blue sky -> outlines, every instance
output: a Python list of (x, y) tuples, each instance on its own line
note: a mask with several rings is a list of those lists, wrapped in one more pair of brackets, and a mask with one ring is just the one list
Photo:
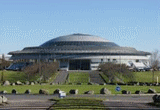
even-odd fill
[(121, 46), (126, 46), (133, 47), (139, 50), (152, 52), (156, 49), (160, 50), (160, 0), (0, 0), (0, 54), (4, 53), (6, 54), (11, 51), (21, 50), (25, 47), (38, 46), (47, 41), (56, 37), (69, 34), (78, 33), (82, 33), (87, 34), (96, 35), (116, 43)]

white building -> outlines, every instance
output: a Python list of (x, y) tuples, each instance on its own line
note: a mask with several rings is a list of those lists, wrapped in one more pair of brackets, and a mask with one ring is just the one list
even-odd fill
[(0, 54), (0, 63), (3, 55), (4, 55), (4, 59), (7, 61), (9, 61), (11, 57), (11, 55)]
[(73, 34), (71, 35), (67, 35), (58, 37), (50, 40), (39, 46), (35, 47), (27, 47), (20, 51), (15, 51), (8, 53), (13, 56), (10, 58), (16, 62), (37, 62), (41, 60), (42, 61), (47, 61), (47, 62), (56, 60), (59, 61), (59, 66), (61, 69), (70, 70), (96, 70), (100, 63), (107, 62), (123, 63), (129, 66), (130, 62), (135, 63), (142, 63), (146, 66), (149, 66), (149, 58), (151, 54), (148, 52), (141, 51), (137, 51), (135, 48), (127, 47), (122, 47), (118, 45), (113, 42), (107, 40), (96, 36), (85, 34)]

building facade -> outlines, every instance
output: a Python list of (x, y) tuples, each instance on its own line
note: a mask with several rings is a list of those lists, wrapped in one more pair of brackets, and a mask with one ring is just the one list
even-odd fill
[(9, 55), (12, 55), (11, 59), (15, 62), (37, 62), (41, 61), (50, 62), (55, 61), (55, 60), (59, 62), (59, 67), (64, 70), (97, 70), (99, 64), (106, 62), (111, 62), (129, 65), (132, 63), (137, 62), (142, 63), (146, 66), (149, 66), (149, 60), (151, 53), (142, 51), (138, 51), (134, 48), (130, 47), (122, 47), (116, 44), (105, 39), (101, 38), (97, 36), (86, 34), (70, 34), (72, 35), (67, 35), (58, 37), (50, 40), (39, 46), (35, 47), (27, 47), (20, 51), (17, 51), (9, 52)]

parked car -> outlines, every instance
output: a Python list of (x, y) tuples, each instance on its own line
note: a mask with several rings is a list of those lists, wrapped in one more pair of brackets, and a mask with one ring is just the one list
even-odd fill
[(135, 72), (140, 71), (136, 68), (131, 67), (127, 69), (131, 70), (129, 71)]
[(160, 67), (158, 67), (158, 71), (160, 71)]
[(151, 67), (145, 67), (144, 70), (146, 71), (150, 71), (151, 69)]
[(134, 69), (137, 71), (145, 71), (145, 68), (143, 67), (138, 67)]

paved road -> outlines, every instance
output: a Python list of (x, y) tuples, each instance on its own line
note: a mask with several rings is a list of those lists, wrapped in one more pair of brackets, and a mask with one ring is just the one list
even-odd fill
[[(146, 103), (148, 103), (152, 102), (152, 96), (148, 95), (148, 96), (133, 95), (135, 96), (128, 95), (124, 96), (114, 95), (70, 95), (67, 97), (94, 97), (103, 98), (104, 100), (104, 102), (103, 103), (107, 106), (105, 107), (112, 110), (123, 109), (121, 110), (126, 109), (160, 109), (160, 108), (152, 107), (154, 106), (150, 106)], [(0, 110), (2, 109), (7, 110), (18, 110), (16, 109), (23, 110), (21, 109), (30, 110), (28, 109), (44, 110), (49, 109), (50, 106), (54, 104), (54, 102), (48, 100), (48, 99), (52, 99), (58, 97), (58, 95), (5, 95), (8, 99), (8, 104), (4, 104), (3, 106), (0, 106)]]
[(142, 109), (140, 110), (145, 109), (143, 110), (149, 109), (151, 110), (156, 109), (156, 110), (159, 108), (151, 106), (147, 103), (151, 103), (153, 102), (152, 97), (153, 96), (117, 96), (115, 97), (111, 97), (107, 98), (104, 102), (105, 106), (108, 106), (105, 108), (108, 108), (112, 110), (119, 110), (134, 109)]
[(151, 106), (146, 103), (140, 102), (131, 102), (117, 101), (105, 101), (104, 103), (106, 107), (106, 109), (109, 108), (107, 109), (114, 110), (131, 110), (135, 109), (146, 110), (155, 110), (160, 109), (160, 108), (155, 107)]
[(54, 104), (53, 103), (49, 101), (43, 100), (45, 101), (39, 100), (25, 100), (15, 101), (11, 100), (13, 101), (8, 101), (8, 104), (4, 104), (3, 106), (0, 106), (0, 110), (24, 110), (22, 109), (29, 110), (33, 109), (40, 110), (45, 110), (49, 109), (50, 106)]
[[(0, 106), (0, 110), (46, 110), (50, 108), (50, 105), (51, 107), (54, 103), (54, 102), (47, 100), (53, 98), (51, 95), (5, 95), (8, 99), (8, 103), (6, 104), (2, 104), (4, 105)], [(53, 97), (57, 97), (59, 96), (55, 96)]]

